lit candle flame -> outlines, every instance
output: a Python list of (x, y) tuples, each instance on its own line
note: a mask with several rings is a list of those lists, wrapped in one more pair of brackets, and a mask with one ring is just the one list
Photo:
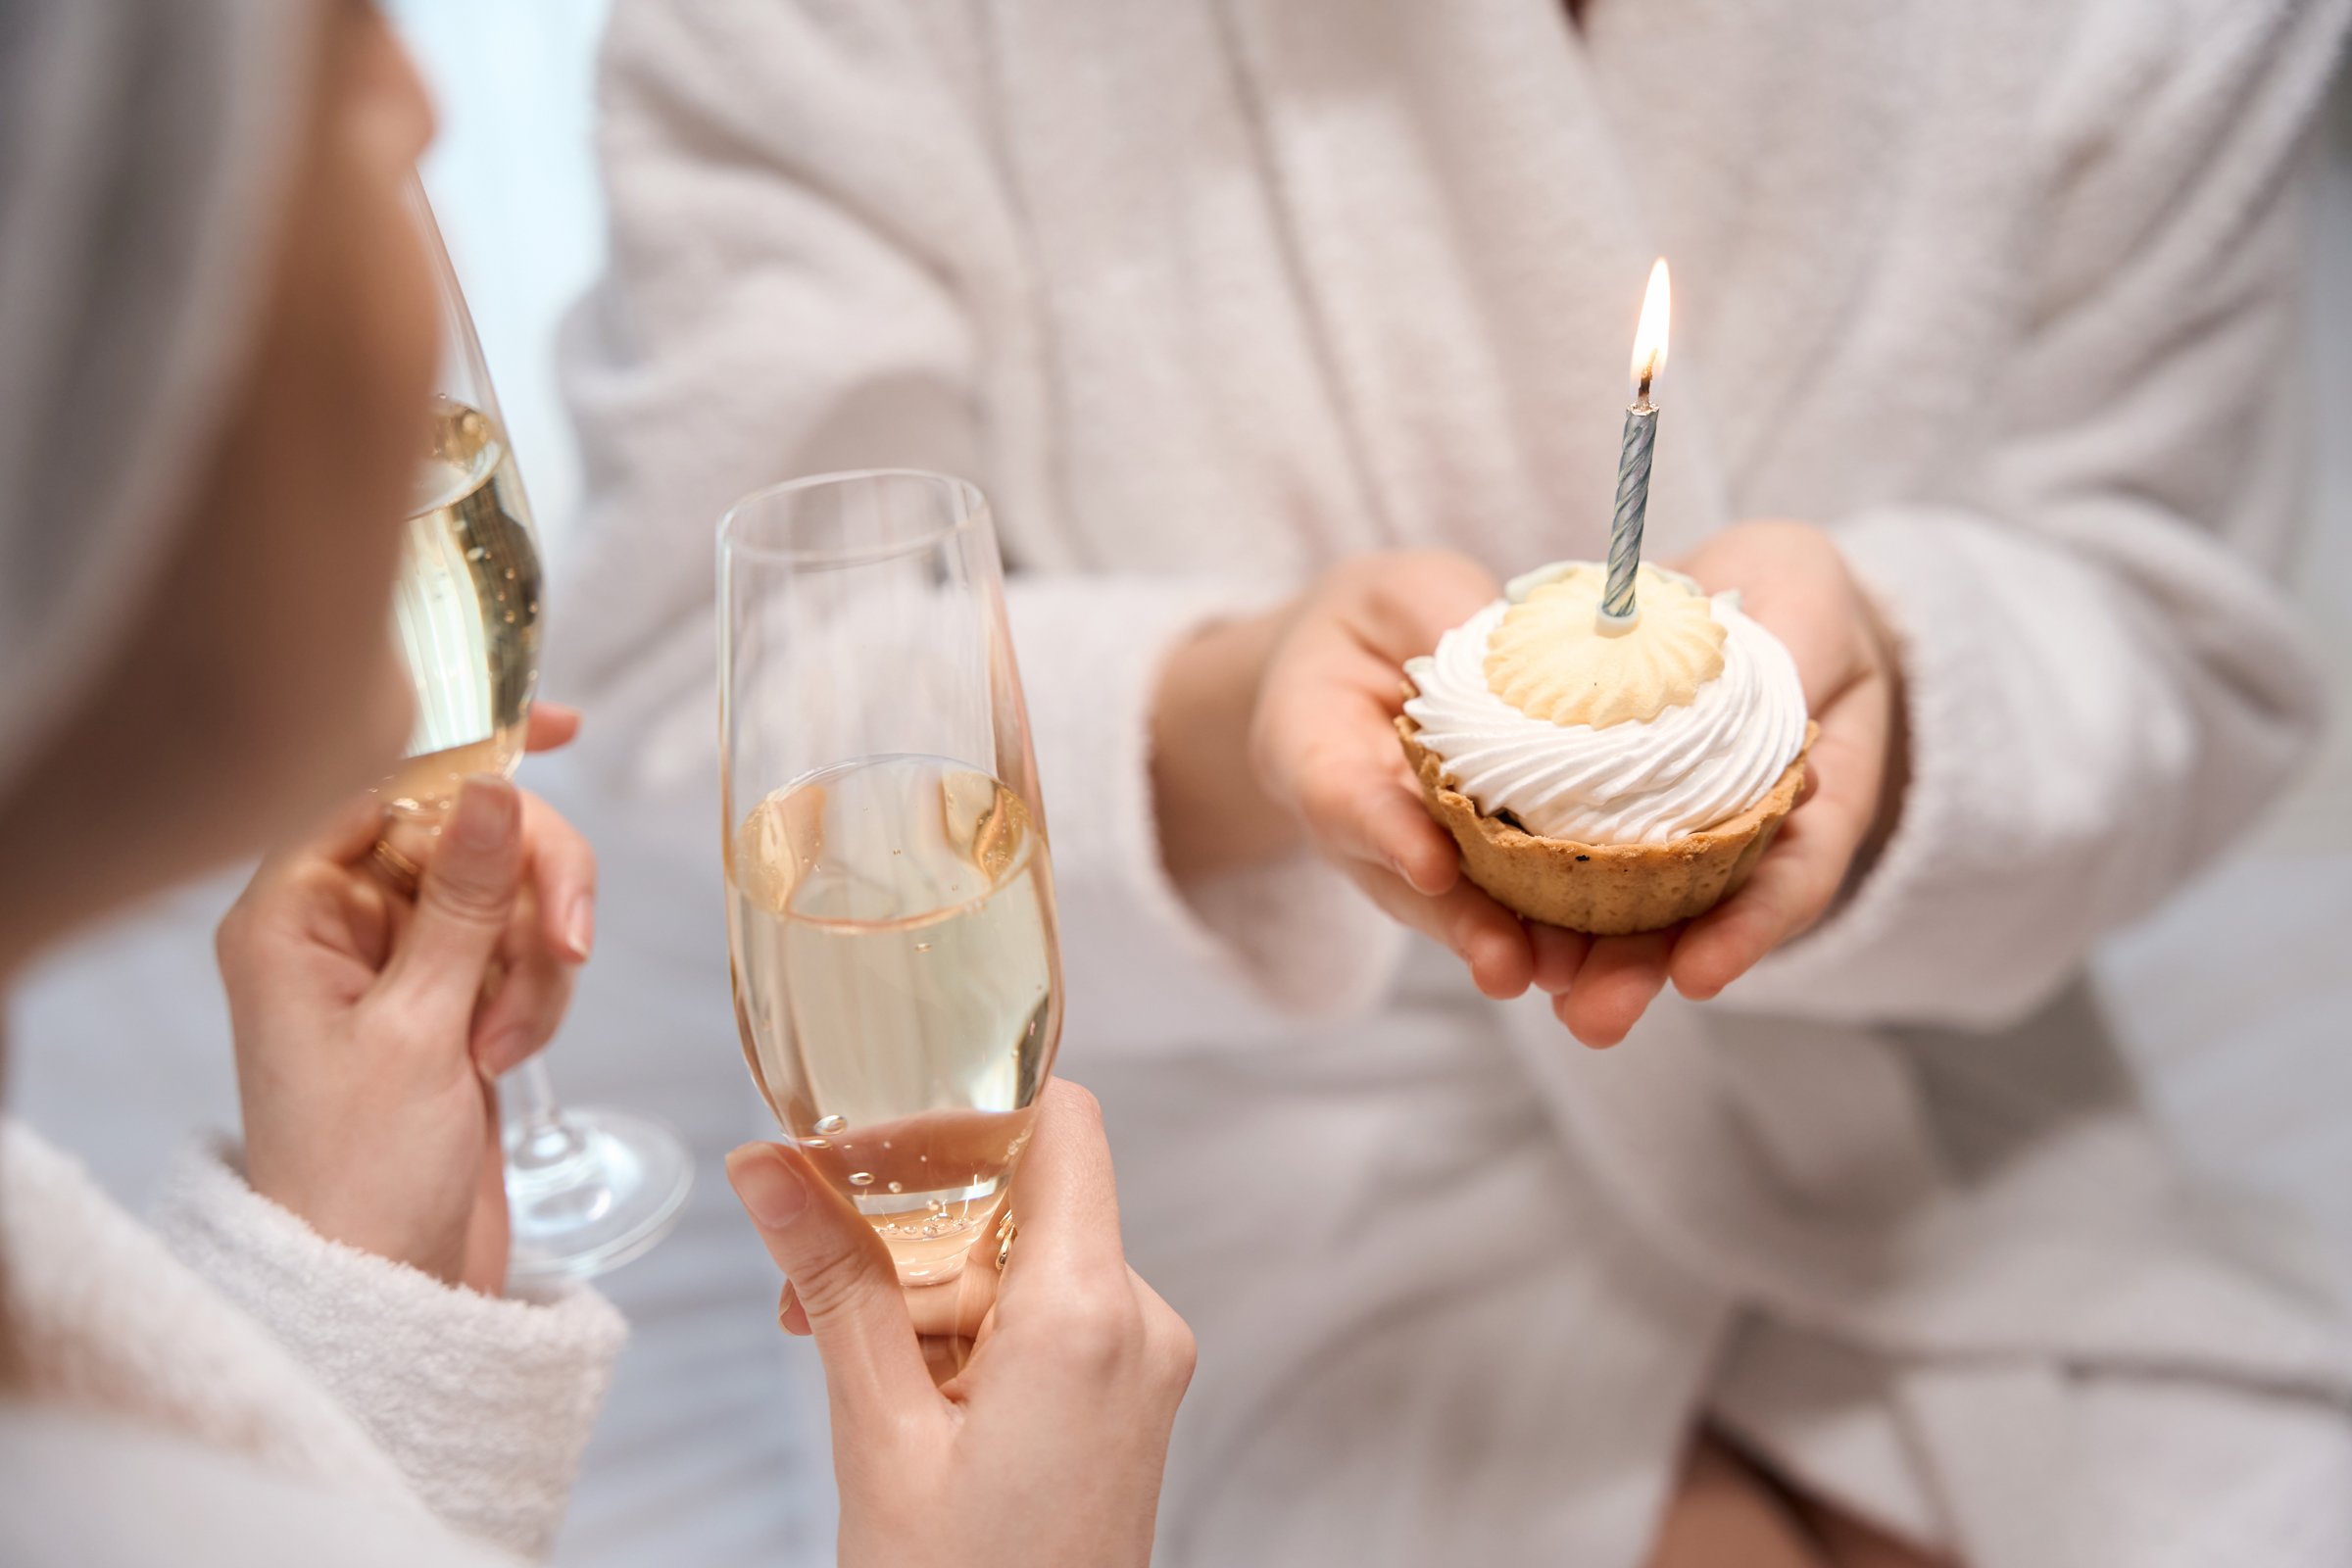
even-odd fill
[(1631, 370), (1638, 400), (1646, 402), (1652, 382), (1662, 370), (1667, 360), (1670, 306), (1670, 282), (1667, 262), (1661, 257), (1655, 262), (1649, 276), (1633, 348)]

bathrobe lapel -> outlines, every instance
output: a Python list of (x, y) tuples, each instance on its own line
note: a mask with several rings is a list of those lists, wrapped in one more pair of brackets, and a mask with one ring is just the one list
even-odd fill
[[(1642, 209), (1587, 55), (1558, 7), (1530, 0), (1477, 0), (1435, 8), (1409, 0), (1222, 0), (1253, 103), (1284, 106), (1256, 122), (1307, 311), (1388, 540), (1472, 539), (1495, 570), (1605, 549), (1609, 497), (1604, 476), (1614, 471), (1633, 328), (1657, 231)], [(1684, 375), (1677, 361), (1650, 516), (1659, 555), (1687, 546), (1728, 518), (1700, 374)], [(1580, 291), (1575, 278), (1622, 278), (1621, 289)]]

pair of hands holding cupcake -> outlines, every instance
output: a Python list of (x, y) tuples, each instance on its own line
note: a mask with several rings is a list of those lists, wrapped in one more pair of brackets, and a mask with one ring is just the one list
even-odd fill
[[(1461, 848), (1434, 816), (1398, 740), (1396, 721), (1408, 690), (1402, 668), (1496, 600), (1497, 583), (1474, 562), (1441, 553), (1389, 554), (1348, 561), (1277, 612), (1206, 629), (1177, 653), (1163, 677), (1154, 718), (1154, 773), (1163, 855), (1177, 877), (1210, 874), (1310, 843), (1391, 915), (1461, 956), (1487, 996), (1514, 998), (1533, 986), (1550, 995), (1557, 1017), (1588, 1046), (1619, 1043), (1669, 981), (1686, 996), (1704, 1001), (1828, 913), (1891, 831), (1902, 788), (1901, 677), (1889, 635), (1827, 533), (1799, 522), (1748, 522), (1724, 530), (1678, 565), (1707, 591), (1740, 589), (1744, 612), (1787, 648), (1816, 735), (1806, 755), (1798, 802), (1735, 891), (1701, 914), (1663, 929), (1601, 937), (1520, 916), (1464, 874)], [(1251, 761), (1246, 770), (1223, 765), (1239, 746)]]

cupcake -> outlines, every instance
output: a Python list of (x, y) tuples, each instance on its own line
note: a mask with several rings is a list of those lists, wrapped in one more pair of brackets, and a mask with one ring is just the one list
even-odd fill
[(1442, 637), (1435, 654), (1405, 663), (1412, 685), (1396, 727), (1431, 814), (1455, 837), (1468, 877), (1520, 915), (1584, 932), (1612, 936), (1658, 929), (1703, 913), (1742, 886), (1796, 800), (1812, 736), (1799, 678), (1787, 648), (1740, 610), (1737, 592), (1707, 596), (1690, 578), (1646, 564), (1638, 569), (1635, 615), (1621, 627), (1599, 618), (1605, 567), (1567, 562), (1514, 578), (1504, 596)]

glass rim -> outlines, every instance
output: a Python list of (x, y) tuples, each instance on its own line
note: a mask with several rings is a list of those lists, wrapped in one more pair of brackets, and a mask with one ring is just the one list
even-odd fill
[[(952, 474), (909, 466), (884, 466), (827, 472), (762, 486), (739, 497), (720, 514), (715, 531), (719, 550), (725, 559), (750, 558), (812, 567), (844, 567), (871, 564), (929, 550), (969, 530), (988, 512), (985, 495), (973, 481)], [(957, 493), (966, 505), (956, 517), (918, 536), (887, 544), (816, 548), (764, 544), (746, 539), (742, 526), (749, 511), (804, 491), (881, 479), (919, 480)]]

